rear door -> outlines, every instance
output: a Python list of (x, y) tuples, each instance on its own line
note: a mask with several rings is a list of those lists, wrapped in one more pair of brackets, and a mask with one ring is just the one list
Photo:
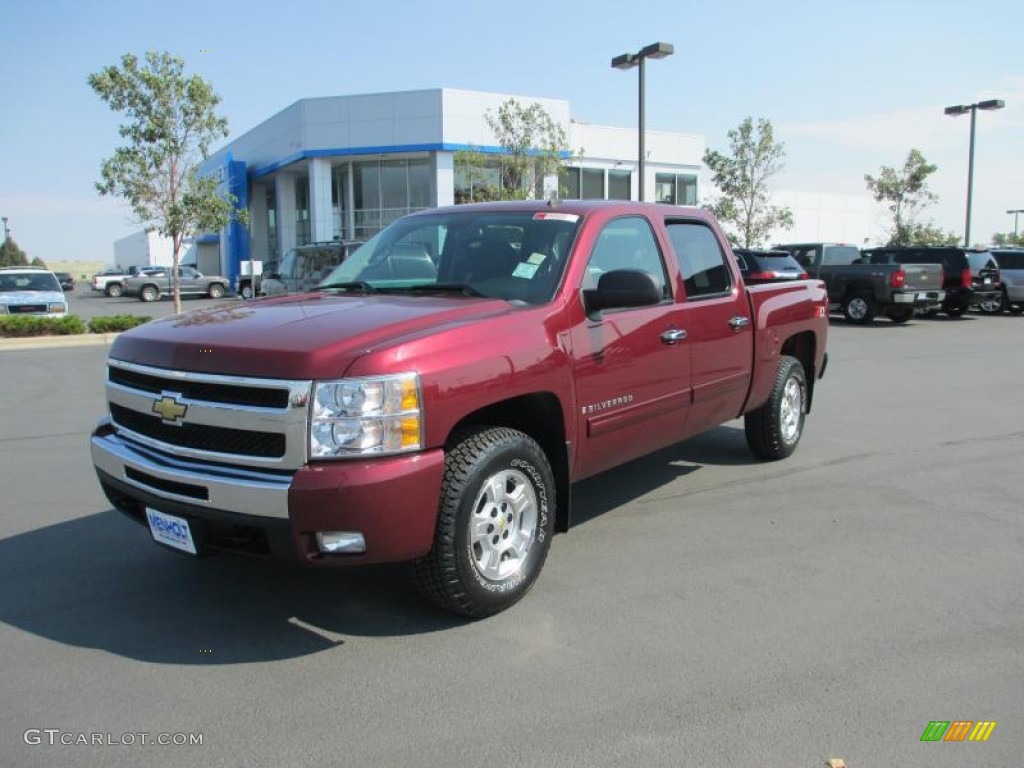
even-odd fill
[(739, 414), (748, 392), (753, 361), (753, 334), (754, 320), (751, 316), (749, 299), (738, 273), (724, 251), (716, 234), (706, 222), (678, 217), (666, 217), (665, 225), (683, 280), (685, 295), (682, 299), (681, 327), (686, 329), (691, 362), (692, 402), (686, 433), (695, 434), (734, 418)]
[(569, 331), (574, 364), (578, 413), (577, 450), (574, 476), (581, 479), (680, 440), (683, 436), (690, 402), (690, 347), (686, 340), (681, 308), (674, 300), (673, 281), (649, 221), (643, 216), (630, 215), (612, 219), (604, 224), (589, 255), (581, 292), (595, 288), (602, 273), (618, 269), (640, 269), (651, 275), (662, 288), (663, 300), (655, 306), (606, 310), (593, 317), (586, 317)]

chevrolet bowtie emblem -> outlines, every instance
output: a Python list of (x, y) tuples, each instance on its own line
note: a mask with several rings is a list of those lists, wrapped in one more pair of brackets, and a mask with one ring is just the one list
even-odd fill
[(152, 407), (152, 411), (160, 416), (164, 422), (175, 424), (180, 424), (180, 420), (184, 417), (187, 411), (187, 405), (179, 403), (175, 397), (164, 394), (161, 398), (155, 401)]

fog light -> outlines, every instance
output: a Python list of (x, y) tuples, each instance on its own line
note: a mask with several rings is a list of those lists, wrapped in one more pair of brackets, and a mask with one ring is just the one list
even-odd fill
[(366, 549), (363, 533), (357, 532), (329, 532), (316, 532), (316, 539), (318, 548), (321, 553), (333, 554), (356, 553), (365, 553)]

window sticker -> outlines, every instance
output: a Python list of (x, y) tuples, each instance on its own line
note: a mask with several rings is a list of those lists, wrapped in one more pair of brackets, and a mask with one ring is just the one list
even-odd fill
[(527, 260), (527, 263), (533, 265), (538, 266), (542, 265), (546, 258), (547, 258), (546, 254), (541, 253), (537, 252), (533, 252)]
[(527, 279), (531, 279), (536, 273), (538, 269), (538, 265), (525, 262), (520, 262), (513, 272), (513, 276)]

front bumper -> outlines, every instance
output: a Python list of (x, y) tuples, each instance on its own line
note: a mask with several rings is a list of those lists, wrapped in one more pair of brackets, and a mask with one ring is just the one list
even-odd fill
[[(412, 560), (429, 552), (433, 543), (445, 455), (438, 449), (415, 454), (359, 461), (342, 461), (310, 465), (293, 472), (243, 469), (175, 457), (120, 438), (105, 420), (91, 436), (92, 459), (102, 488), (115, 508), (145, 526), (145, 507), (188, 519), (199, 553), (215, 550), (280, 557), (313, 565), (352, 565)], [(315, 538), (317, 531), (359, 531), (366, 540), (365, 554), (324, 555), (319, 552)]]

